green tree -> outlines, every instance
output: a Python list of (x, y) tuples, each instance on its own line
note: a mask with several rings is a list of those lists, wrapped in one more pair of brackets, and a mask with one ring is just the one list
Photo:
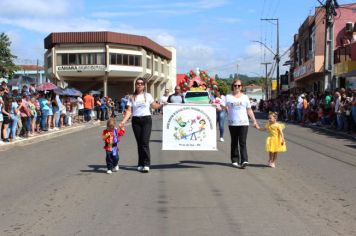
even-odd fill
[(226, 80), (222, 79), (219, 79), (215, 81), (218, 83), (218, 87), (220, 92), (221, 93), (225, 95), (230, 91), (229, 85), (228, 84)]
[(6, 34), (2, 32), (0, 35), (0, 77), (8, 77), (11, 79), (15, 71), (19, 68), (14, 64), (13, 60), (17, 58), (16, 56), (11, 53), (11, 48), (10, 50), (11, 42), (9, 38)]

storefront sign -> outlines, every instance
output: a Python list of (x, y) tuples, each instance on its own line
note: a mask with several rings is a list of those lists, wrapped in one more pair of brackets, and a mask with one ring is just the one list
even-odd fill
[(208, 150), (212, 151), (217, 150), (216, 139), (216, 108), (212, 105), (178, 104), (169, 104), (164, 106), (163, 111), (163, 142), (162, 149), (165, 150)]
[(314, 65), (314, 60), (310, 60), (301, 66), (295, 69), (293, 75), (295, 79), (299, 79), (299, 77), (302, 77), (311, 73), (315, 72)]
[(106, 67), (104, 66), (106, 65), (65, 65), (61, 66), (57, 66), (57, 71), (75, 71), (79, 72), (84, 71), (104, 71)]
[(272, 87), (272, 91), (276, 91), (277, 89), (277, 80), (273, 80), (271, 81)]

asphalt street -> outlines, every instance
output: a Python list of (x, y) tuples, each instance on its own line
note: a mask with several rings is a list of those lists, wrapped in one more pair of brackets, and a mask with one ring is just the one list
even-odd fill
[[(104, 126), (99, 126), (54, 138), (0, 152), (0, 235), (136, 235), (274, 235), (304, 235), (356, 235), (356, 142), (318, 130), (287, 124), (285, 132), (288, 152), (280, 155), (275, 169), (267, 167), (267, 154), (264, 150), (264, 144), (267, 134), (250, 127), (248, 135), (248, 150), (250, 166), (244, 170), (231, 167), (230, 158), (230, 138), (226, 127), (225, 142), (218, 142), (218, 152), (162, 151), (162, 116), (154, 116), (153, 129), (150, 143), (152, 159), (151, 171), (147, 174), (136, 172), (137, 156), (136, 144), (130, 124), (126, 127), (127, 133), (120, 144), (120, 171), (111, 175), (106, 174), (103, 144), (99, 137)], [(266, 120), (259, 120), (262, 125)]]

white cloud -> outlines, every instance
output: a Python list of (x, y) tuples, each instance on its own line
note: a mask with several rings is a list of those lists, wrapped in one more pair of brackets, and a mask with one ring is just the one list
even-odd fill
[(172, 35), (168, 33), (163, 32), (163, 33), (158, 34), (155, 38), (155, 41), (160, 44), (166, 46), (175, 46), (177, 45), (176, 38)]
[(51, 18), (47, 19), (41, 18), (43, 19), (35, 19), (29, 20), (26, 18), (16, 18), (12, 19), (0, 18), (1, 23), (15, 26), (23, 28), (28, 30), (46, 33), (52, 32), (73, 31), (92, 31), (109, 30), (111, 27), (111, 22), (104, 20), (94, 20), (86, 18), (62, 19), (55, 19)]
[(54, 0), (50, 3), (45, 0), (28, 0), (24, 1), (16, 0), (0, 0), (1, 17), (9, 17), (13, 18), (20, 17), (27, 17), (56, 16), (63, 16), (68, 14), (73, 9), (73, 5), (77, 5), (78, 1), (75, 3), (71, 1), (67, 0)]
[[(127, 5), (117, 5), (116, 7), (110, 6), (104, 8), (110, 10), (96, 12), (91, 15), (95, 17), (108, 18), (120, 17), (133, 16), (143, 15), (156, 14), (167, 16), (188, 15), (193, 14), (204, 11), (210, 9), (221, 7), (229, 3), (229, 0), (201, 0), (197, 1), (181, 2), (168, 3), (163, 5), (161, 4), (141, 4), (133, 5), (135, 4)], [(109, 9), (116, 9), (116, 8), (121, 10), (112, 11)]]
[(220, 7), (225, 5), (230, 1), (226, 0), (201, 0), (197, 2), (197, 6), (200, 6), (202, 8), (207, 9)]

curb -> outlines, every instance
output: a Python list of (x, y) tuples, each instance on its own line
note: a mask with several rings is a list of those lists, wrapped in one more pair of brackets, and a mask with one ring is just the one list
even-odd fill
[(74, 127), (68, 127), (61, 130), (53, 131), (41, 134), (24, 139), (18, 140), (16, 140), (10, 143), (7, 143), (0, 145), (0, 151), (5, 151), (15, 147), (24, 146), (40, 142), (65, 135), (87, 129), (93, 128), (101, 125), (101, 122), (94, 122), (92, 123), (79, 125)]
[(321, 130), (325, 132), (326, 133), (337, 135), (348, 139), (355, 140), (356, 140), (356, 136), (354, 136), (350, 134), (340, 131), (329, 129), (324, 127), (309, 125), (308, 125), (303, 126), (311, 129), (320, 130)]

